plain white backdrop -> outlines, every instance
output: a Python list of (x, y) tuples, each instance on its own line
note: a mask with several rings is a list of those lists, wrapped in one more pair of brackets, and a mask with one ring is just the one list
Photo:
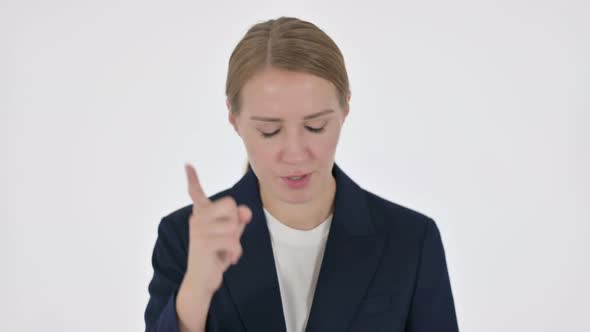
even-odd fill
[(261, 20), (291, 15), (316, 23), (334, 39), (344, 53), (352, 88), (351, 113), (344, 126), (335, 161), (364, 189), (433, 217), (442, 232), (461, 331), (589, 331), (590, 287), (590, 3), (584, 0), (418, 1), (216, 1), (82, 1), (0, 0), (0, 331), (143, 331), (143, 314), (148, 300), (147, 285), (152, 275), (151, 256), (161, 217), (189, 203), (183, 163), (194, 163), (209, 196), (234, 184), (242, 174), (246, 156), (242, 143), (227, 122), (224, 89), (229, 54), (248, 28)]

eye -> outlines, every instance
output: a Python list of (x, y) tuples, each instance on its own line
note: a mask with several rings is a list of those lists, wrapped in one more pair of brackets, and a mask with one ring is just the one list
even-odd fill
[(265, 138), (269, 138), (277, 134), (280, 130), (281, 129), (278, 129), (273, 132), (268, 133), (266, 132), (260, 131), (263, 137)]
[(323, 132), (325, 128), (325, 126), (318, 128), (306, 126), (306, 129), (310, 131), (310, 132), (317, 133)]

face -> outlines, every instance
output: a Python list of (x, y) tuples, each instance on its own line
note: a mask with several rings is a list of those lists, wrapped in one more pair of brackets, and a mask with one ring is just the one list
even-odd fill
[[(238, 116), (229, 111), (229, 121), (242, 139), (246, 148), (250, 164), (258, 178), (261, 192), (267, 196), (291, 204), (301, 204), (317, 198), (324, 194), (333, 180), (331, 172), (341, 129), (348, 112), (339, 105), (335, 86), (329, 81), (312, 74), (269, 68), (255, 74), (243, 87), (241, 93), (241, 108)], [(300, 180), (288, 177), (304, 175)]]

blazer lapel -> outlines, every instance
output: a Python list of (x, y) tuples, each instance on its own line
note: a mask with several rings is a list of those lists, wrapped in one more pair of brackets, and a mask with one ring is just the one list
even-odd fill
[(370, 215), (364, 191), (345, 174), (335, 163), (332, 171), (337, 183), (334, 212), (331, 226), (320, 270), (306, 329), (307, 332), (318, 331), (342, 331), (346, 330), (366, 292), (381, 258), (386, 237), (377, 234), (370, 220)]
[[(345, 174), (335, 163), (332, 172), (337, 182), (333, 217), (320, 270), (306, 329), (307, 332), (320, 331), (341, 331), (346, 330), (366, 292), (380, 260), (384, 246), (384, 236), (378, 235), (371, 221), (364, 191)], [(224, 281), (235, 304), (246, 329), (252, 331), (286, 331), (286, 327), (276, 269), (272, 250), (270, 237), (261, 203), (257, 177), (249, 166), (247, 173), (231, 188), (230, 193), (238, 204), (245, 204), (251, 208), (253, 214), (252, 221), (245, 229), (241, 239), (243, 254), (238, 263), (227, 270), (224, 275)]]
[(224, 275), (224, 281), (235, 304), (246, 329), (250, 331), (286, 331), (286, 326), (284, 318), (279, 286), (271, 244), (270, 236), (263, 211), (259, 193), (258, 182), (253, 170), (249, 167), (247, 172), (239, 182), (235, 184), (230, 193), (238, 204), (244, 204), (251, 208), (253, 214), (251, 222), (245, 228), (241, 238), (243, 253), (238, 263), (227, 270)]

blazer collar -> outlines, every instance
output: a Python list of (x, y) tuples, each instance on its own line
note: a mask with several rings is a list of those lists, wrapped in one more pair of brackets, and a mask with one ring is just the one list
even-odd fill
[[(345, 330), (364, 294), (378, 263), (383, 246), (383, 237), (378, 235), (371, 220), (365, 192), (334, 163), (332, 173), (336, 181), (336, 191), (333, 217), (309, 317), (306, 331)], [(253, 214), (251, 222), (245, 229), (241, 239), (243, 254), (237, 265), (229, 267), (224, 275), (224, 281), (247, 330), (286, 331), (278, 279), (272, 251), (270, 235), (268, 230), (260, 196), (258, 179), (250, 166), (245, 174), (229, 191), (237, 203), (249, 206)]]
[[(332, 169), (332, 174), (336, 181), (336, 190), (334, 210), (334, 215), (345, 216), (347, 217), (338, 219), (334, 226), (341, 235), (346, 236), (368, 236), (375, 233), (375, 229), (372, 223), (368, 219), (369, 212), (364, 191), (348, 176), (344, 172), (335, 162)], [(251, 167), (248, 164), (248, 169), (246, 173), (231, 189), (232, 195), (238, 204), (246, 204), (252, 209), (253, 215), (253, 222), (266, 222), (263, 211), (260, 196), (258, 179)]]

